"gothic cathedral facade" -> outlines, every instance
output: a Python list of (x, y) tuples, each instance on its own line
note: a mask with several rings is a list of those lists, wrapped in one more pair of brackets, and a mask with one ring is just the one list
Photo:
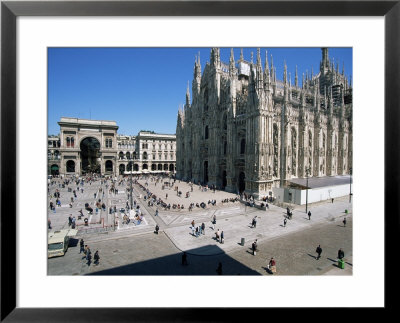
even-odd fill
[(261, 62), (260, 49), (257, 50), (256, 63), (244, 60), (242, 50), (239, 61), (235, 61), (232, 48), (229, 65), (220, 61), (220, 48), (213, 48), (202, 75), (200, 61), (196, 57), (192, 87), (192, 103), (188, 87), (185, 107), (178, 112), (176, 134), (176, 174), (179, 179), (216, 186), (235, 193), (245, 192), (259, 198), (269, 195), (273, 187), (285, 186), (286, 181), (294, 178), (331, 176), (350, 174), (352, 166), (352, 86), (344, 73), (344, 68), (339, 73), (339, 66), (330, 61), (327, 48), (322, 48), (322, 58), (319, 71), (315, 76), (313, 72), (302, 77), (302, 87), (299, 86), (297, 68), (295, 74), (295, 83), (291, 85), (291, 77), (288, 78), (286, 62), (284, 68), (283, 80), (278, 80), (272, 56), (270, 66), (266, 52), (264, 70)]

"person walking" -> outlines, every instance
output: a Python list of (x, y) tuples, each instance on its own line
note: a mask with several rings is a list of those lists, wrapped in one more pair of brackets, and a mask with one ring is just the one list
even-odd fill
[(316, 252), (318, 255), (316, 259), (317, 260), (319, 260), (322, 252), (322, 249), (320, 245), (318, 245), (317, 249), (316, 247)]
[(91, 252), (91, 251), (89, 247), (86, 249), (86, 255), (87, 265), (90, 266), (91, 262), (91, 257), (92, 259)]
[(216, 271), (218, 275), (222, 275), (222, 264), (223, 263), (219, 262), (218, 266), (216, 270)]
[(82, 239), (80, 239), (80, 252), (78, 253), (81, 253), (85, 251), (84, 246), (84, 240)]
[(205, 235), (205, 225), (203, 222), (201, 226), (202, 228), (202, 234)]
[(344, 252), (341, 247), (338, 251), (338, 257), (336, 258), (340, 259), (344, 258)]
[(188, 265), (187, 259), (187, 255), (185, 251), (182, 256), (182, 263), (183, 267), (184, 265)]
[(343, 220), (344, 227), (346, 227), (346, 224), (347, 222), (345, 217)]
[(269, 262), (268, 267), (268, 268), (271, 272), (272, 274), (275, 273), (276, 273), (276, 262), (272, 256)]
[(158, 212), (159, 212), (157, 207), (155, 214), (155, 216), (158, 216)]
[(332, 203), (334, 202), (334, 198), (331, 199)]
[(257, 220), (256, 221), (257, 216), (255, 216), (252, 221), (252, 227), (255, 228), (256, 228)]
[(288, 218), (284, 218), (284, 227), (286, 227), (287, 219)]
[(216, 233), (215, 231), (216, 239), (217, 243), (219, 241), (220, 233), (218, 228)]
[(98, 251), (97, 249), (94, 255), (94, 264), (97, 265), (99, 264), (100, 257), (98, 253)]
[(224, 242), (224, 233), (225, 232), (221, 231), (220, 242), (222, 245)]
[(257, 247), (257, 238), (252, 244), (252, 249), (254, 257), (256, 255)]
[(158, 224), (156, 224), (155, 229), (155, 233), (158, 234), (159, 228)]
[(52, 229), (51, 225), (51, 221), (49, 218), (48, 220), (48, 229)]
[(70, 214), (68, 218), (68, 223), (70, 227), (72, 223), (72, 214)]
[(309, 210), (308, 213), (308, 217), (310, 221), (311, 216), (311, 212)]

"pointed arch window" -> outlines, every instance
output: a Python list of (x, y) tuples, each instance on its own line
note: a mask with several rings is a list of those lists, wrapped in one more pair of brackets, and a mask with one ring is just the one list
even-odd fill
[(70, 137), (67, 137), (66, 139), (67, 147), (70, 147), (71, 144)]
[(244, 137), (241, 141), (240, 146), (240, 154), (245, 154), (245, 141)]
[(71, 137), (71, 147), (74, 147), (74, 137)]

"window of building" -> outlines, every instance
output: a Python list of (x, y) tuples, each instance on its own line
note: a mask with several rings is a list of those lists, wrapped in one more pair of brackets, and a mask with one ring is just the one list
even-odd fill
[(241, 141), (240, 148), (240, 154), (245, 154), (245, 141), (244, 137)]
[(67, 147), (70, 147), (71, 142), (70, 141), (70, 137), (67, 137), (66, 139)]
[(71, 147), (74, 147), (74, 137), (71, 137)]

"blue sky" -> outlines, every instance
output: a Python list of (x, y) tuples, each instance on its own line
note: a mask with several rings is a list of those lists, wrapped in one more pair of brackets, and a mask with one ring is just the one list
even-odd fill
[[(119, 134), (136, 135), (139, 130), (150, 130), (160, 133), (175, 133), (178, 108), (185, 103), (185, 97), (187, 82), (192, 83), (195, 57), (200, 52), (202, 70), (210, 59), (210, 48), (48, 48), (48, 134), (59, 134), (58, 122), (62, 116), (98, 120), (113, 120), (117, 122)], [(271, 63), (271, 53), (277, 70), (277, 79), (283, 79), (283, 68), (285, 60), (294, 85), (295, 68), (297, 64), (300, 86), (302, 74), (313, 69), (314, 74), (318, 73), (322, 55), (320, 48), (261, 48), (261, 57), (264, 68), (265, 53), (267, 49), (269, 63)], [(345, 73), (348, 77), (352, 74), (352, 48), (329, 48), (329, 57), (339, 64), (340, 73), (344, 63)], [(244, 58), (250, 61), (252, 51), (256, 62), (257, 48), (243, 48)], [(221, 60), (229, 64), (230, 48), (221, 48)], [(240, 48), (234, 48), (235, 61), (240, 58)]]

